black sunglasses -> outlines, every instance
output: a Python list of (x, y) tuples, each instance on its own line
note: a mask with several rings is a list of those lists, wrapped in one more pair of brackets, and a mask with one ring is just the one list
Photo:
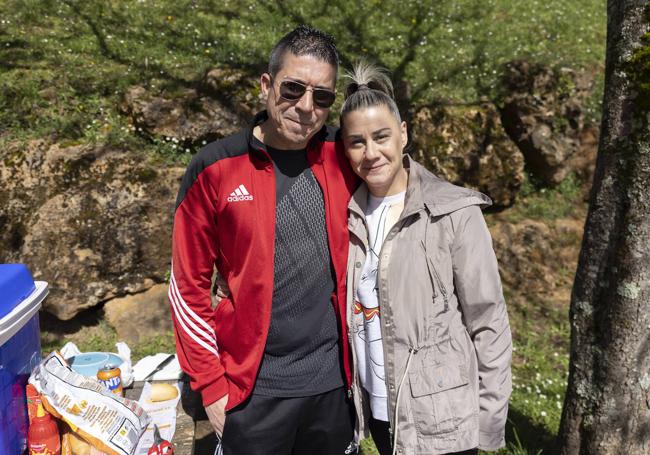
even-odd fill
[(279, 92), (280, 97), (289, 101), (295, 101), (301, 98), (308, 90), (312, 91), (313, 101), (319, 108), (328, 108), (332, 106), (336, 98), (336, 94), (330, 90), (319, 88), (314, 88), (308, 89), (307, 86), (299, 82), (289, 80), (285, 80), (280, 83)]

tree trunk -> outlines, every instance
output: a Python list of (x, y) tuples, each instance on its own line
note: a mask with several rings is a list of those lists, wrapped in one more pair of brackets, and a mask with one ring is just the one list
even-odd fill
[(569, 381), (560, 430), (562, 454), (598, 455), (605, 454), (650, 454), (650, 140), (648, 130), (649, 121), (650, 63), (650, 35), (641, 36), (649, 30), (647, 0), (608, 0), (608, 21), (605, 90), (600, 145), (584, 236), (571, 302), (571, 357)]

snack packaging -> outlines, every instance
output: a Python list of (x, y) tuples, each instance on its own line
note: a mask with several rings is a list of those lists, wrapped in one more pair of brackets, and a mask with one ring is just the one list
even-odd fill
[(150, 422), (150, 418), (138, 402), (115, 395), (95, 380), (81, 375), (73, 371), (58, 352), (53, 352), (45, 358), (33, 372), (28, 381), (33, 385), (40, 394), (44, 406), (51, 414), (67, 423), (75, 434), (94, 447), (110, 455), (133, 455), (142, 434)]

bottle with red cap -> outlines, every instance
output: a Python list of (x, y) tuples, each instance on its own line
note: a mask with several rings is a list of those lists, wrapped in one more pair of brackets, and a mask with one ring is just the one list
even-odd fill
[(56, 423), (49, 413), (45, 412), (42, 403), (39, 401), (36, 415), (31, 422), (28, 433), (28, 443), (29, 455), (60, 455), (61, 451), (61, 443), (58, 428)]

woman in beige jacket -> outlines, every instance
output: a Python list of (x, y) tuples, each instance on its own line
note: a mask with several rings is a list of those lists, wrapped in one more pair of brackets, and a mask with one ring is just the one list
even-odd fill
[(476, 454), (478, 449), (495, 450), (504, 446), (504, 431), (511, 388), (511, 334), (495, 255), (481, 209), (492, 202), (486, 195), (447, 183), (402, 153), (407, 141), (407, 130), (393, 99), (391, 81), (375, 67), (362, 63), (354, 69), (341, 113), (341, 133), (347, 155), (354, 170), (365, 181), (355, 193), (349, 205), (350, 249), (348, 267), (348, 325), (355, 366), (354, 401), (357, 409), (359, 439), (371, 434), (381, 454)]

